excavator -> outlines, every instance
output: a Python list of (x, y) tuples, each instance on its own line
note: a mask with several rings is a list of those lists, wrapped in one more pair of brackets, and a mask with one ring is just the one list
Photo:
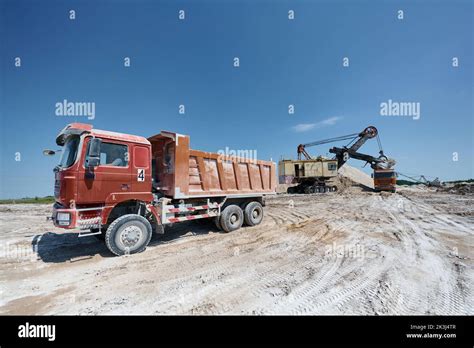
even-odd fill
[(434, 178), (433, 180), (429, 180), (423, 175), (417, 175), (419, 176), (413, 175), (409, 176), (409, 175), (398, 172), (398, 175), (405, 177), (418, 184), (422, 184), (427, 186), (430, 187), (442, 187), (443, 183), (440, 181), (438, 177)]
[[(299, 184), (288, 188), (287, 193), (314, 193), (333, 192), (337, 190), (337, 186), (329, 182), (332, 178), (336, 177), (339, 169), (351, 158), (363, 161), (370, 165), (373, 170), (374, 188), (375, 192), (386, 191), (395, 192), (396, 179), (397, 175), (393, 168), (395, 164), (395, 160), (389, 158), (384, 154), (378, 134), (378, 130), (373, 126), (369, 126), (359, 133), (355, 133), (333, 138), (298, 145), (297, 150), (297, 160), (283, 160), (279, 161), (279, 180), (280, 184)], [(320, 156), (314, 158), (305, 150), (309, 147), (341, 141), (350, 140), (349, 144), (343, 147), (333, 147), (328, 151), (336, 156), (331, 159)], [(368, 140), (376, 137), (379, 147), (379, 156), (376, 157), (358, 152), (362, 145)]]

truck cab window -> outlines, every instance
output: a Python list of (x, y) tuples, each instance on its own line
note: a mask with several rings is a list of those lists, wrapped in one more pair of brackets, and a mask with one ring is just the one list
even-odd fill
[[(112, 143), (102, 142), (101, 146), (100, 161), (100, 165), (124, 167), (127, 167), (129, 158), (128, 153), (128, 146), (124, 145)], [(86, 167), (88, 160), (88, 156), (86, 156)], [(88, 147), (89, 147), (89, 142)]]
[(127, 146), (123, 145), (116, 144), (110, 143), (102, 143), (101, 148), (100, 161), (100, 165), (104, 165), (124, 167), (128, 166), (128, 155)]

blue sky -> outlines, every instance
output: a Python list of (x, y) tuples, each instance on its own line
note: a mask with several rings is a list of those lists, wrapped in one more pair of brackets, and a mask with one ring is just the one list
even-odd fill
[[(1, 198), (49, 195), (53, 190), (53, 168), (59, 159), (42, 156), (42, 148), (55, 148), (55, 135), (69, 122), (93, 123), (96, 128), (147, 136), (164, 129), (190, 135), (192, 148), (213, 151), (227, 148), (256, 150), (261, 160), (295, 156), (298, 144), (360, 131), (370, 124), (378, 127), (385, 153), (398, 161), (397, 170), (404, 173), (438, 176), (445, 180), (473, 177), (473, 6), (471, 1), (197, 1), (1, 1), (0, 35)], [(75, 102), (95, 102), (95, 119), (55, 115), (55, 104), (64, 100)], [(380, 103), (389, 101), (420, 103), (420, 118), (380, 116)], [(378, 149), (374, 139), (359, 150), (376, 156)], [(311, 154), (327, 154), (330, 144), (308, 149)], [(186, 11), (185, 21), (177, 19), (180, 8)], [(233, 57), (240, 57), (240, 68), (233, 67)], [(187, 107), (184, 115), (177, 113), (180, 103)], [(288, 10), (295, 10), (295, 20), (288, 20)], [(131, 57), (131, 67), (124, 67), (124, 57)], [(76, 10), (76, 20), (69, 20), (70, 9)], [(397, 10), (404, 10), (404, 20), (397, 19)], [(349, 67), (342, 67), (343, 57), (349, 57)], [(452, 67), (452, 57), (458, 57), (459, 67)], [(295, 114), (288, 114), (289, 104), (295, 105)], [(15, 57), (21, 57), (21, 67), (15, 67)], [(352, 166), (361, 167), (364, 163), (351, 160)], [(14, 160), (17, 152), (21, 153), (21, 161)], [(453, 161), (453, 152), (458, 152), (458, 161)]]

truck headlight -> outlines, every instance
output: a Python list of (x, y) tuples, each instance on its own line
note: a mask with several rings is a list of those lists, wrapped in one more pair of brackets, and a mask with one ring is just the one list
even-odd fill
[(57, 222), (59, 225), (63, 225), (66, 226), (70, 224), (70, 213), (64, 213), (58, 212), (56, 218)]

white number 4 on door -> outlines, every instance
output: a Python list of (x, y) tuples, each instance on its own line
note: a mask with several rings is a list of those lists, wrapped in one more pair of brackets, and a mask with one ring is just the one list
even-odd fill
[(145, 170), (143, 169), (138, 169), (137, 174), (137, 181), (141, 182), (145, 181)]

